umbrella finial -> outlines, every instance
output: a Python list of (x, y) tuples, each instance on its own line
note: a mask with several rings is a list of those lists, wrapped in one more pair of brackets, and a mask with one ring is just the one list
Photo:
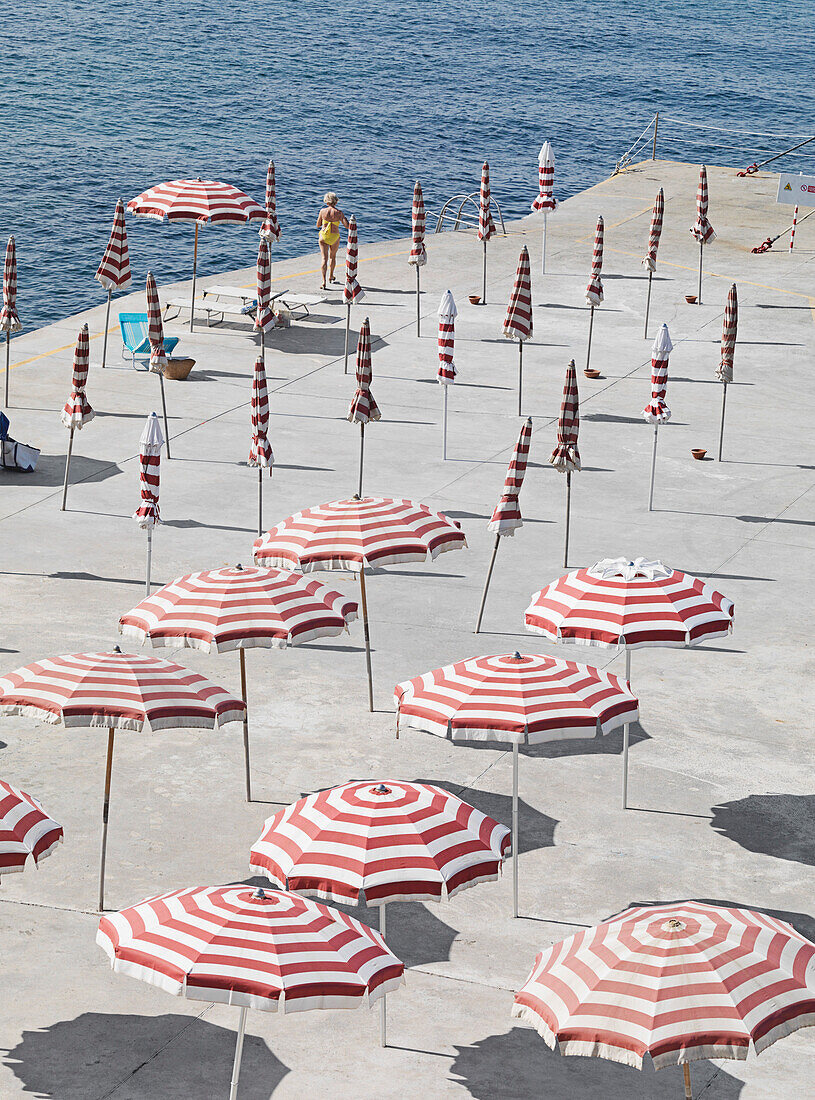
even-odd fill
[(121, 654), (123, 652), (122, 651), (119, 645), (115, 645), (117, 646), (114, 646), (113, 652), (117, 654)]
[(380, 795), (390, 794), (392, 790), (383, 783), (379, 783), (378, 785), (372, 788), (372, 793)]
[(515, 661), (521, 661), (522, 659), (521, 655), (519, 651), (515, 651), (512, 658)]
[(253, 900), (267, 900), (267, 896), (263, 889), (259, 887), (256, 891), (252, 896)]
[(235, 567), (236, 571), (243, 571), (243, 567), (241, 563), (237, 563)]

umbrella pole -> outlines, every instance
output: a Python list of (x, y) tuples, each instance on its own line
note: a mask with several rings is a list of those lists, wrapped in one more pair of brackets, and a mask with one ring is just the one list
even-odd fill
[(159, 373), (160, 387), (165, 433), (165, 437), (167, 452), (167, 459), (171, 459), (170, 446), (170, 440), (166, 404), (163, 373)]
[(513, 917), (517, 918), (519, 914), (518, 909), (518, 867), (519, 845), (518, 802), (518, 763), (519, 757), (517, 740), (513, 744), (513, 765), (512, 820), (512, 853), (513, 859), (512, 863), (513, 891)]
[(653, 510), (653, 499), (655, 476), (655, 470), (657, 450), (658, 434), (658, 424), (654, 424), (654, 434), (653, 449), (650, 481), (649, 502), (648, 508), (649, 512)]
[(360, 425), (360, 448), (359, 471), (358, 492), (358, 496), (362, 498), (363, 476), (364, 446), (364, 430), (365, 426), (363, 422)]
[(351, 305), (349, 301), (347, 308), (345, 334), (344, 368), (344, 373), (347, 374), (348, 370), (349, 343), (350, 327)]
[(108, 738), (103, 811), (103, 819), (99, 884), (98, 909), (101, 913), (104, 909), (104, 886), (108, 825), (111, 780), (114, 745), (114, 727), (110, 726), (108, 733)]
[[(622, 808), (627, 809), (628, 767), (629, 744), (630, 734), (630, 725), (626, 723), (623, 730), (623, 766), (622, 789)], [(625, 676), (626, 682), (630, 685), (631, 651), (626, 647), (626, 659)]]
[(648, 279), (648, 285), (646, 302), (644, 330), (644, 338), (647, 339), (648, 325), (653, 276), (653, 272), (649, 270)]
[(418, 263), (415, 265), (416, 269), (416, 286), (417, 308), (417, 337), (420, 337), (420, 319), (421, 315), (420, 308), (420, 267)]
[(722, 461), (723, 434), (724, 430), (726, 401), (727, 385), (726, 381), (723, 385), (723, 392), (721, 416), (720, 431), (718, 451), (718, 461)]
[(685, 1100), (693, 1100), (692, 1093), (690, 1071), (689, 1063), (685, 1062), (683, 1065), (683, 1076), (684, 1082)]
[(196, 283), (197, 265), (198, 235), (198, 224), (197, 220), (195, 224), (194, 247), (193, 270), (190, 305), (190, 333), (194, 328), (194, 304)]
[(442, 385), (443, 393), (443, 460), (447, 460), (447, 438), (448, 416), (448, 385)]
[(9, 386), (10, 364), (10, 346), (11, 330), (8, 328), (6, 335), (6, 358), (5, 381), (5, 407), (9, 408)]
[[(387, 1046), (387, 1028), (386, 1005), (386, 995), (383, 994), (380, 1003), (381, 1007), (380, 1024), (380, 1043), (383, 1048)], [(386, 905), (384, 904), (379, 907), (380, 918), (379, 923), (380, 936), (384, 939), (386, 935)]]
[(106, 364), (106, 354), (111, 303), (112, 295), (112, 289), (108, 289), (106, 313), (105, 324), (103, 336), (102, 369), (104, 369)]
[(483, 245), (483, 258), (482, 281), (482, 304), (486, 306), (486, 290), (487, 268), (487, 240), (484, 238)]
[(246, 1006), (242, 1006), (240, 1012), (239, 1025), (237, 1034), (235, 1051), (230, 1088), (229, 1100), (237, 1100), (238, 1090), (238, 1084), (240, 1072), (245, 1032), (247, 1014), (248, 1010)]
[(374, 709), (373, 700), (373, 692), (371, 658), (371, 654), (366, 592), (364, 566), (360, 568), (360, 589), (366, 657), (369, 703), (369, 709), (372, 713)]
[(570, 530), (570, 507), (571, 485), (571, 471), (566, 471), (566, 506), (565, 529), (564, 567), (567, 567), (568, 563), (569, 538)]
[(262, 535), (263, 531), (262, 522), (263, 503), (262, 480), (262, 467), (258, 466), (258, 538)]
[(500, 539), (500, 534), (496, 534), (495, 541), (487, 573), (474, 633), (479, 633), (483, 616), (488, 591), (495, 562)]
[(586, 369), (589, 369), (592, 337), (594, 312), (595, 310), (595, 306), (591, 304), (590, 311), (590, 319), (588, 337)]
[(546, 256), (547, 234), (547, 230), (548, 212), (545, 211), (543, 218), (542, 245), (542, 274), (546, 274)]
[(703, 261), (703, 252), (704, 244), (700, 242), (699, 270), (698, 275), (698, 287), (697, 304), (702, 305), (702, 283)]
[(149, 596), (151, 591), (151, 574), (152, 552), (152, 526), (147, 526), (147, 544), (146, 567), (146, 595)]
[(519, 373), (518, 378), (518, 415), (522, 416), (522, 397), (523, 375), (523, 361), (522, 357), (523, 347), (523, 340), (519, 340), (519, 356), (518, 369)]
[(63, 494), (61, 508), (62, 512), (66, 510), (66, 504), (69, 479), (69, 473), (74, 435), (75, 428), (72, 426), (70, 430), (69, 442), (67, 451), (63, 490)]
[(245, 650), (242, 646), (239, 650), (240, 668), (241, 694), (245, 707), (243, 722), (243, 730), (245, 773), (246, 801), (251, 803), (251, 776), (250, 767), (249, 744), (248, 707), (247, 697), (246, 678)]

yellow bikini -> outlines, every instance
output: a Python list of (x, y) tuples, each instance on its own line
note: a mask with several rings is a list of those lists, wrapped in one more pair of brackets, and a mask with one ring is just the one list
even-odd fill
[(319, 232), (319, 240), (331, 247), (338, 242), (340, 238), (339, 229), (337, 223), (331, 222), (325, 222), (322, 226)]

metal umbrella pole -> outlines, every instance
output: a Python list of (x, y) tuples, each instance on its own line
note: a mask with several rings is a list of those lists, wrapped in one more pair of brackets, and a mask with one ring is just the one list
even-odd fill
[(650, 482), (649, 501), (648, 508), (649, 512), (653, 510), (653, 498), (655, 478), (655, 470), (657, 450), (658, 432), (658, 424), (654, 424), (654, 436)]
[[(194, 247), (194, 253), (193, 270), (191, 294), (190, 305), (190, 333), (194, 328), (194, 305), (196, 284), (197, 264), (198, 236), (199, 226), (197, 220), (195, 224)], [(168, 450), (168, 458), (169, 456), (169, 448)]]
[(567, 469), (566, 476), (566, 506), (565, 529), (564, 563), (564, 567), (568, 567), (569, 533), (570, 535), (570, 506), (571, 484), (571, 471)]
[(443, 460), (447, 460), (447, 439), (448, 417), (448, 386), (444, 384), (441, 388), (443, 389)]
[(112, 295), (112, 289), (108, 289), (107, 296), (107, 301), (105, 323), (103, 337), (103, 347), (101, 367), (104, 369), (106, 365), (106, 354), (111, 303)]
[(9, 387), (10, 365), (10, 346), (11, 332), (9, 328), (6, 333), (6, 355), (5, 384), (5, 407), (9, 408)]
[(522, 399), (523, 377), (523, 360), (522, 356), (523, 350), (523, 340), (519, 339), (518, 343), (519, 347), (518, 376), (518, 415), (522, 416)]
[(483, 241), (483, 258), (482, 281), (482, 304), (486, 305), (487, 256), (487, 241), (485, 237)]
[(360, 423), (360, 455), (359, 464), (358, 497), (362, 499), (363, 483), (364, 442), (364, 435), (365, 427), (364, 423)]
[(518, 779), (519, 759), (518, 742), (514, 741), (512, 752), (513, 785), (512, 798), (512, 858), (513, 898), (513, 917), (517, 918), (519, 914), (518, 891), (519, 828), (518, 801)]
[(486, 600), (490, 584), (500, 539), (500, 534), (496, 534), (493, 548), (488, 568), (475, 628), (475, 634), (479, 633), (483, 616)]
[(102, 831), (98, 903), (98, 911), (104, 911), (104, 886), (108, 825), (111, 781), (114, 746), (114, 727), (110, 726), (108, 733), (108, 738), (104, 794), (102, 823)]
[(726, 403), (727, 383), (723, 381), (723, 391), (721, 415), (720, 430), (718, 450), (718, 461), (722, 460), (723, 437), (724, 431)]
[[(626, 723), (623, 729), (623, 764), (622, 787), (622, 808), (627, 809), (628, 767), (630, 725)], [(626, 681), (630, 685), (631, 655), (631, 651), (626, 647), (625, 677)]]
[(151, 575), (152, 553), (152, 526), (147, 526), (147, 542), (146, 565), (146, 595), (149, 596), (151, 591)]
[(693, 1100), (690, 1071), (689, 1063), (685, 1062), (683, 1064), (683, 1076), (685, 1096), (685, 1100)]
[(589, 369), (591, 349), (593, 326), (593, 321), (595, 309), (595, 305), (590, 305), (590, 319), (588, 337), (587, 355), (586, 364), (586, 369)]
[(262, 520), (263, 506), (263, 488), (262, 467), (258, 466), (258, 537), (262, 536), (263, 530)]
[(243, 733), (245, 768), (246, 802), (252, 802), (251, 787), (251, 778), (249, 744), (248, 706), (246, 678), (245, 650), (242, 646), (239, 650), (241, 694), (245, 707), (243, 719)]
[(162, 372), (159, 372), (160, 388), (165, 432), (166, 454), (167, 459), (171, 459), (170, 446), (170, 438), (167, 413), (165, 396), (164, 381), (164, 376)]
[(698, 271), (698, 287), (697, 304), (702, 304), (702, 284), (703, 262), (703, 255), (704, 243), (700, 241), (699, 273)]
[(348, 373), (349, 340), (350, 328), (351, 305), (350, 301), (347, 305), (347, 309), (345, 333), (344, 369), (344, 374)]
[(370, 642), (364, 565), (360, 569), (359, 575), (360, 577), (360, 588), (361, 602), (366, 658), (368, 685), (369, 705), (369, 709), (372, 713), (374, 709), (373, 700), (373, 692)]
[(230, 1088), (229, 1100), (237, 1100), (238, 1092), (238, 1084), (240, 1072), (247, 1016), (248, 1010), (246, 1006), (240, 1008), (240, 1015), (239, 1022)]
[(74, 435), (75, 428), (72, 426), (70, 430), (69, 442), (67, 451), (61, 510), (65, 512), (66, 508), (67, 495), (69, 480), (69, 473)]
[(420, 322), (421, 318), (420, 295), (420, 268), (419, 263), (415, 264), (416, 274), (416, 293), (417, 315), (417, 337), (420, 337)]
[(546, 259), (547, 237), (547, 230), (548, 212), (545, 211), (543, 217), (542, 244), (542, 274), (546, 274)]
[(644, 338), (647, 339), (651, 296), (653, 275), (653, 272), (649, 270), (648, 277), (648, 285), (646, 302), (644, 330)]
[[(387, 1046), (387, 1022), (386, 995), (383, 995), (380, 1002), (380, 1043), (383, 1048)], [(382, 904), (379, 908), (380, 915), (379, 922), (380, 934), (384, 940), (386, 933), (386, 904)]]

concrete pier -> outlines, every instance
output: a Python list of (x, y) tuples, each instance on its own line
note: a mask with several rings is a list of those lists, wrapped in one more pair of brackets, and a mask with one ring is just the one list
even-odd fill
[[(775, 205), (775, 177), (709, 167), (710, 218), (718, 237), (706, 250), (702, 306), (685, 303), (696, 291), (698, 247), (691, 236), (698, 166), (649, 160), (566, 201), (549, 220), (546, 276), (540, 276), (541, 221), (536, 215), (513, 223), (489, 244), (487, 306), (467, 302), (481, 288), (481, 247), (472, 231), (428, 236), (419, 340), (408, 239), (370, 245), (360, 225), (360, 281), (367, 294), (352, 310), (352, 328), (371, 319), (374, 395), (383, 417), (366, 432), (366, 493), (418, 499), (461, 520), (470, 549), (375, 574), (368, 583), (376, 712), (368, 713), (362, 633), (284, 651), (248, 651), (255, 803), (244, 802), (241, 729), (117, 736), (108, 851), (107, 902), (117, 909), (171, 888), (242, 880), (265, 817), (303, 793), (356, 778), (433, 780), (509, 825), (512, 752), (455, 744), (412, 730), (394, 739), (393, 684), (441, 664), (481, 653), (550, 651), (623, 674), (624, 657), (609, 650), (551, 646), (522, 628), (529, 596), (562, 573), (565, 479), (549, 466), (566, 365), (573, 356), (578, 366), (583, 470), (572, 478), (571, 567), (614, 556), (657, 558), (709, 581), (737, 605), (733, 636), (692, 650), (645, 649), (632, 655), (632, 685), (640, 700), (641, 724), (632, 730), (628, 811), (620, 809), (622, 734), (521, 750), (521, 919), (511, 918), (511, 873), (441, 904), (389, 906), (388, 942), (406, 964), (406, 986), (388, 999), (390, 1047), (378, 1046), (378, 1014), (365, 1011), (248, 1015), (240, 1093), (243, 1099), (473, 1097), (483, 1100), (666, 1100), (683, 1094), (680, 1070), (635, 1071), (597, 1059), (561, 1058), (529, 1029), (513, 1026), (509, 1009), (540, 948), (637, 902), (702, 899), (772, 911), (815, 940), (812, 611), (815, 540), (812, 358), (815, 341), (815, 218), (799, 224), (792, 255), (783, 239), (765, 256), (749, 249), (787, 225), (789, 208)], [(0, 718), (0, 776), (33, 794), (65, 828), (65, 844), (36, 869), (0, 882), (0, 1094), (74, 1100), (203, 1100), (227, 1095), (239, 1010), (179, 999), (112, 972), (96, 940), (95, 892), (105, 755), (103, 730), (68, 731), (24, 718)], [(116, 621), (144, 595), (145, 535), (131, 517), (138, 504), (138, 443), (146, 413), (160, 409), (159, 380), (120, 359), (118, 330), (109, 336), (108, 369), (100, 371), (104, 295), (97, 309), (13, 339), (10, 418), (14, 437), (43, 450), (34, 475), (0, 471), (1, 672), (55, 653), (108, 650), (119, 641)], [(236, 322), (188, 333), (184, 315), (165, 329), (197, 363), (188, 382), (166, 382), (173, 459), (161, 463), (161, 518), (153, 540), (153, 581), (250, 559), (256, 519), (257, 472), (248, 468), (250, 379), (258, 345), (249, 324)], [(309, 319), (270, 334), (267, 353), (275, 474), (264, 486), (267, 525), (306, 506), (354, 494), (360, 431), (345, 420), (355, 382), (343, 373), (344, 308), (339, 284)], [(530, 463), (520, 500), (526, 525), (500, 547), (481, 635), (472, 631), (492, 542), (487, 527), (517, 435), (517, 348), (500, 333), (520, 248), (526, 243), (533, 263), (534, 336), (524, 350), (524, 414), (534, 418)], [(745, 1062), (696, 1062), (691, 1067), (694, 1096), (712, 1100), (762, 1100), (808, 1095), (815, 1077), (815, 1033), (804, 1030)], [(88, 397), (98, 416), (75, 437), (68, 510), (59, 512), (67, 435), (58, 418), (70, 390), (73, 342), (84, 320), (92, 333)], [(664, 321), (674, 342), (666, 397), (674, 418), (660, 431), (653, 513), (647, 510), (653, 432), (640, 415), (650, 396), (650, 343)], [(448, 459), (442, 462), (442, 392), (437, 384), (436, 309), (448, 287), (457, 301), (456, 384), (450, 389)], [(715, 461), (721, 401), (716, 374), (724, 304), (735, 280), (740, 306), (734, 381), (729, 388), (723, 462)], [(600, 379), (583, 377), (589, 314), (584, 297), (597, 214), (605, 216), (604, 304), (595, 313), (592, 358)], [(654, 195), (665, 190), (665, 221), (652, 295), (650, 339), (642, 339), (647, 276), (642, 265)], [(317, 292), (320, 264), (316, 254), (273, 264), (274, 290)], [(238, 656), (159, 650), (238, 692)], [(146, 307), (140, 270), (135, 294), (115, 299), (113, 313)], [(254, 256), (243, 270), (199, 280), (254, 285)], [(319, 574), (342, 591), (355, 592), (350, 575)], [(189, 288), (161, 287), (162, 301)], [(377, 913), (351, 910), (375, 926)]]

